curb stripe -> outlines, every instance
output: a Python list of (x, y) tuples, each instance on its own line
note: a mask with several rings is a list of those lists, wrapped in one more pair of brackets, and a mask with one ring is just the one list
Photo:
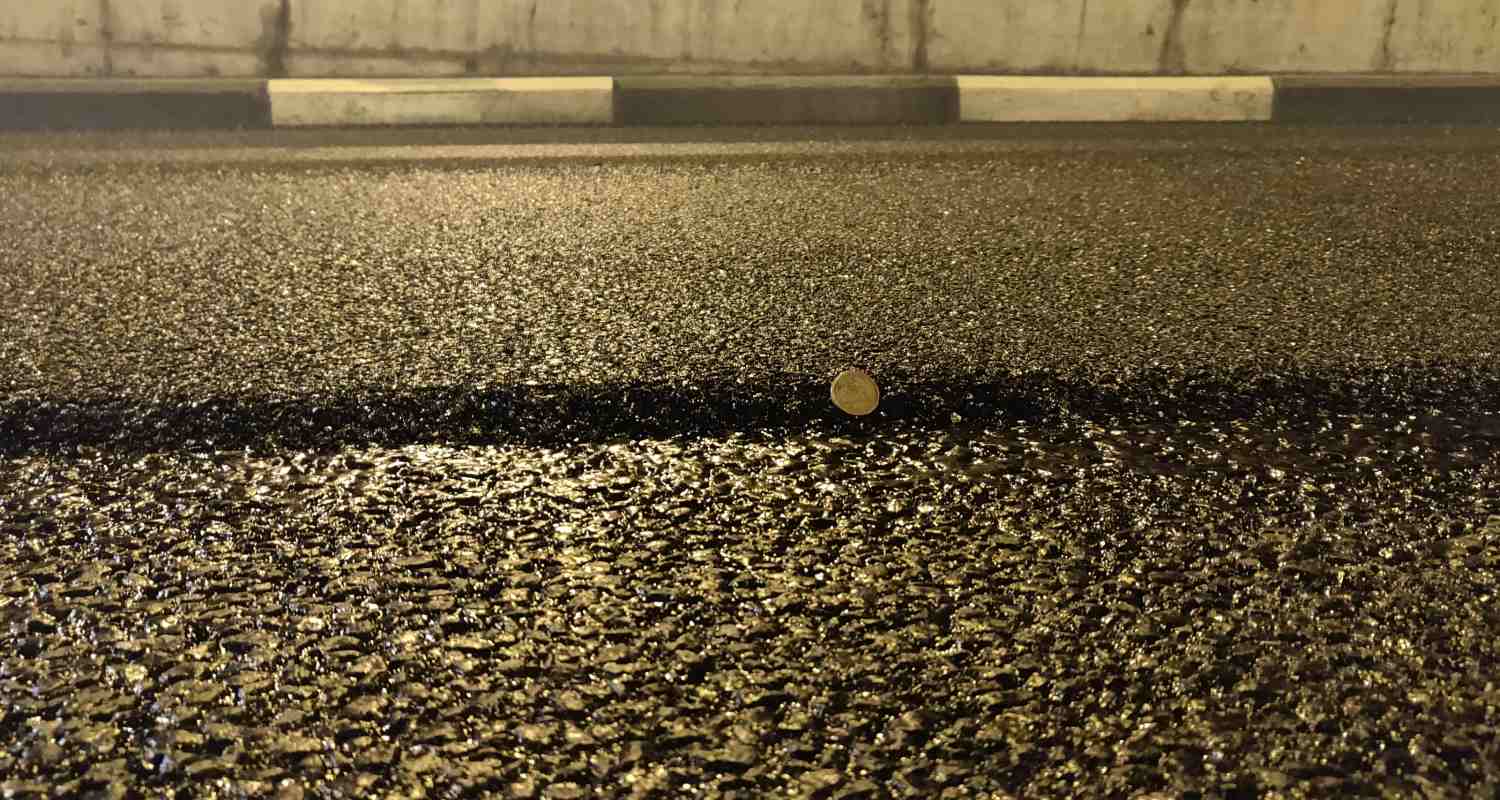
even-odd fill
[(1500, 76), (1423, 76), (1401, 77), (1367, 76), (1326, 76), (1308, 77), (1287, 76), (1272, 78), (1275, 87), (1275, 105), (1273, 120), (1279, 122), (1364, 123), (1463, 123), (1500, 121)]
[(271, 106), (265, 80), (216, 81), (208, 82), (187, 80), (119, 81), (82, 79), (33, 81), (0, 80), (0, 129), (23, 130), (170, 129), (255, 129), (271, 127)]
[(383, 125), (454, 125), (609, 124), (614, 121), (613, 105), (614, 81), (607, 77), (565, 77), (561, 78), (481, 78), (366, 80), (330, 79), (279, 79), (268, 82), (272, 120), (275, 127)]
[(959, 76), (957, 80), (960, 98), (960, 119), (965, 122), (989, 122), (1252, 121), (1267, 121), (1272, 115), (1274, 86), (1268, 77), (1231, 77), (1141, 78), (1120, 77), (1088, 78)]
[(804, 77), (745, 76), (390, 79), (227, 79), (0, 79), (0, 129), (223, 129), (338, 125), (482, 125), (881, 124), (937, 125), (957, 122), (1074, 121), (1258, 121), (1340, 124), (1500, 122), (1500, 75), (1360, 75), (1168, 77), (858, 76)]
[(947, 124), (958, 120), (958, 95), (956, 79), (949, 77), (854, 77), (749, 77), (621, 77), (616, 79), (616, 123), (622, 125), (750, 124)]

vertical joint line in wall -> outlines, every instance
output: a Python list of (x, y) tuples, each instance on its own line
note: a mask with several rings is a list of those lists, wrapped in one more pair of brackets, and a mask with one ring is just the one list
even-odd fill
[(99, 0), (100, 28), (100, 39), (102, 43), (102, 63), (101, 67), (103, 76), (108, 77), (113, 75), (114, 70), (112, 50), (113, 34), (111, 0)]
[(527, 52), (534, 55), (538, 50), (537, 46), (536, 23), (538, 8), (540, 0), (532, 0), (528, 11), (527, 20)]
[(888, 58), (891, 56), (893, 16), (892, 0), (881, 0), (880, 14), (877, 20), (877, 35), (879, 47), (879, 63), (883, 69), (889, 64)]
[(479, 0), (469, 0), (466, 18), (465, 45), (467, 53), (465, 61), (465, 73), (471, 75), (477, 73), (479, 49), (478, 43), (479, 23)]
[(1165, 74), (1186, 74), (1186, 53), (1181, 31), (1182, 20), (1190, 0), (1172, 0), (1171, 15), (1164, 33), (1158, 59), (1158, 72)]
[(1394, 67), (1394, 57), (1391, 47), (1392, 34), (1397, 18), (1397, 9), (1399, 0), (1388, 0), (1386, 12), (1382, 25), (1382, 34), (1376, 59), (1376, 69), (1380, 71), (1391, 71)]
[(1081, 0), (1076, 36), (1072, 59), (1073, 70), (1080, 69), (1079, 58), (1083, 41), (1085, 37), (1088, 8), (1088, 0)]
[(934, 0), (911, 0), (911, 34), (913, 42), (912, 59), (912, 71), (916, 73), (925, 73), (929, 70), (928, 42), (930, 31), (929, 21), (932, 10), (931, 6)]
[(267, 53), (266, 64), (268, 77), (277, 78), (286, 77), (288, 73), (287, 64), (287, 56), (290, 45), (291, 21), (291, 0), (279, 0), (272, 26), (270, 46)]

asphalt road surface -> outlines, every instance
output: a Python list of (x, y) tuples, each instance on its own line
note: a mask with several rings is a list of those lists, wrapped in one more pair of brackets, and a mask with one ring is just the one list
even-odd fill
[[(1492, 127), (1036, 126), (982, 128), (337, 131), (0, 137), (0, 632), (0, 792), (15, 797), (723, 796), (1495, 796), (1500, 790), (1500, 400), (1500, 132)], [(855, 365), (881, 382), (881, 409), (853, 420), (829, 403), (828, 381)]]

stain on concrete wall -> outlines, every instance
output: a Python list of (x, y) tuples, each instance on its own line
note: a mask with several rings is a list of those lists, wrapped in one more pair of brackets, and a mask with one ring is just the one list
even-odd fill
[(288, 76), (287, 55), (290, 48), (291, 23), (291, 0), (276, 0), (261, 7), (262, 33), (257, 43), (262, 63), (260, 74), (266, 77), (278, 78)]
[(153, 0), (52, 0), (0, 4), (0, 75), (309, 76), (440, 75), (989, 73), (994, 74), (1208, 74), (1306, 72), (1500, 72), (1500, 0), (1350, 0), (1336, 3), (1287, 0), (820, 0), (517, 0)]
[(99, 8), (99, 30), (98, 37), (101, 44), (101, 74), (105, 77), (112, 76), (114, 72), (112, 48), (112, 44), (114, 37), (114, 28), (113, 15), (110, 4), (110, 0), (97, 0)]
[(99, 38), (101, 27), (98, 0), (55, 0), (46, 3), (0, 2), (0, 75), (33, 75), (51, 77), (78, 76), (97, 76), (103, 73), (103, 48)]
[(1447, 71), (1470, 72), (1495, 72), (1500, 61), (1500, 39), (1497, 35), (1496, 17), (1500, 15), (1500, 0), (1401, 0), (1397, 5), (1390, 46), (1394, 70), (1416, 72)]
[(1078, 22), (1072, 57), (1070, 63), (1072, 69), (1076, 69), (1079, 62), (1079, 58), (1088, 28), (1088, 11), (1089, 5), (1088, 0), (1081, 0), (1079, 7)]
[(1183, 32), (1183, 17), (1191, 0), (1170, 0), (1171, 4), (1170, 14), (1162, 38), (1155, 73), (1166, 75), (1181, 75), (1187, 73), (1186, 47)]
[[(928, 69), (934, 72), (1031, 73), (1070, 74), (1091, 60), (1128, 61), (1130, 71), (1149, 71), (1156, 55), (1155, 49), (1122, 50), (1119, 37), (1121, 26), (1132, 23), (1130, 16), (1119, 16), (1115, 8), (1128, 4), (1115, 2), (1084, 2), (1080, 0), (1057, 0), (1045, 3), (1000, 2), (989, 3), (936, 0), (930, 10), (926, 48)], [(1086, 31), (1087, 39), (1079, 40), (1080, 26)], [(1115, 35), (1101, 35), (1108, 30)]]
[(1399, 0), (1387, 0), (1387, 5), (1381, 23), (1381, 34), (1373, 66), (1376, 71), (1390, 71), (1395, 66), (1395, 55), (1391, 48), (1392, 36), (1396, 21)]
[(929, 69), (928, 42), (932, 35), (933, 0), (911, 0), (911, 37), (913, 41), (911, 67), (913, 73), (926, 73)]
[(882, 65), (889, 63), (892, 47), (891, 0), (862, 0), (862, 16), (872, 35)]

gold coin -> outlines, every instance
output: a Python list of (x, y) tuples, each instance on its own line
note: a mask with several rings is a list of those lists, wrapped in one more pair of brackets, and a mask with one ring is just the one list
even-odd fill
[(847, 369), (839, 374), (832, 382), (831, 399), (836, 406), (846, 413), (856, 416), (866, 415), (874, 411), (879, 403), (880, 396), (878, 387), (870, 374), (860, 369)]

